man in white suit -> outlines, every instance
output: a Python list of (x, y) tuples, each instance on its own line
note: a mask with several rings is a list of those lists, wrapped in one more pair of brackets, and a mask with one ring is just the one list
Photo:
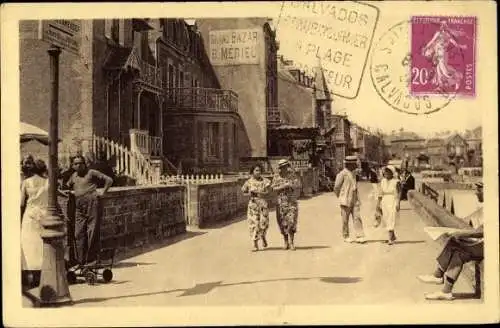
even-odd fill
[[(357, 167), (358, 158), (355, 156), (347, 156), (344, 161), (344, 169), (336, 175), (334, 187), (334, 192), (339, 199), (341, 209), (342, 223), (342, 232), (344, 241), (350, 243), (352, 242), (365, 243), (365, 239), (362, 221), (360, 214), (360, 202), (358, 192), (358, 186), (356, 176), (354, 171)], [(354, 240), (350, 238), (349, 229), (349, 216), (353, 217), (354, 228), (356, 236)]]

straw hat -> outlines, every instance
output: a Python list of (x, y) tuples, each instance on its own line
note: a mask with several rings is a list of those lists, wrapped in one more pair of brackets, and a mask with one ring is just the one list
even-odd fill
[(287, 159), (281, 159), (280, 161), (279, 159), (278, 166), (279, 167), (283, 167), (291, 164), (290, 163)]
[(358, 159), (358, 157), (356, 156), (346, 156), (344, 160), (344, 163), (357, 163)]

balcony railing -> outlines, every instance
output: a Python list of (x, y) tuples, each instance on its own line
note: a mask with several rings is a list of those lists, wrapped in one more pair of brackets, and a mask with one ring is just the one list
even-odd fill
[(141, 80), (146, 83), (150, 85), (161, 89), (162, 87), (162, 73), (161, 69), (155, 67), (155, 66), (143, 61), (140, 62), (141, 76)]
[(169, 109), (183, 110), (182, 109), (200, 111), (233, 112), (238, 113), (238, 95), (234, 92), (230, 90), (215, 89), (209, 88), (167, 88), (167, 101)]
[(161, 137), (151, 136), (149, 135), (149, 131), (144, 130), (130, 129), (130, 138), (131, 150), (142, 154), (148, 156), (162, 156), (162, 141)]

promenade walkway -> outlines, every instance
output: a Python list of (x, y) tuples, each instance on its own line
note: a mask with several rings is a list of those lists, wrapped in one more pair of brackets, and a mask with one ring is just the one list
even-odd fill
[[(341, 237), (341, 221), (337, 199), (332, 193), (326, 193), (300, 202), (298, 234), (296, 240), (297, 251), (283, 251), (274, 211), (270, 214), (271, 223), (268, 236), (269, 248), (255, 253), (250, 252), (251, 246), (246, 222), (241, 218), (222, 226), (189, 232), (197, 235), (118, 263), (114, 271), (114, 282), (92, 286), (82, 283), (70, 287), (75, 307), (130, 306), (140, 305), (145, 306), (254, 305), (301, 305), (416, 304), (429, 303), (424, 298), (424, 293), (437, 290), (439, 286), (422, 284), (415, 278), (418, 274), (432, 272), (439, 246), (429, 238), (423, 230), (424, 224), (406, 201), (402, 203), (401, 214), (396, 230), (398, 242), (391, 246), (383, 243), (386, 233), (383, 228), (372, 228), (372, 211), (373, 201), (368, 198), (370, 184), (361, 183), (362, 209), (368, 242), (362, 245), (344, 243)], [(473, 290), (462, 277), (457, 283), (455, 291), (459, 298), (453, 302), (464, 303), (478, 303), (482, 301), (471, 298)]]

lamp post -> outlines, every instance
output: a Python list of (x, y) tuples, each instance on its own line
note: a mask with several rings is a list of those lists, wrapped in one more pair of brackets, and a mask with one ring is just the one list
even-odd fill
[(68, 286), (65, 269), (63, 239), (65, 235), (64, 227), (65, 223), (59, 215), (57, 208), (58, 156), (58, 114), (59, 82), (59, 56), (61, 52), (60, 48), (52, 45), (48, 51), (50, 58), (51, 98), (51, 104), (49, 116), (50, 125), (49, 134), (49, 149), (48, 172), (49, 183), (47, 216), (41, 222), (43, 229), (41, 236), (43, 240), (43, 259), (41, 273), (41, 277), (38, 298), (41, 306), (49, 306), (67, 304), (72, 302)]

